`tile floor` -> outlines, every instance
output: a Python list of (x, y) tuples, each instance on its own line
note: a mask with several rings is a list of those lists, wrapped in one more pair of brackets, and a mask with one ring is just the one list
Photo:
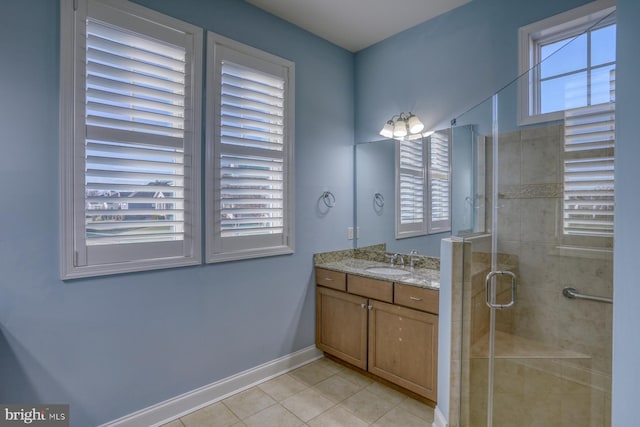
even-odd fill
[(323, 358), (187, 415), (164, 426), (169, 427), (295, 427), (303, 426), (318, 427), (360, 426), (391, 427), (431, 427), (433, 420), (433, 408), (332, 361)]

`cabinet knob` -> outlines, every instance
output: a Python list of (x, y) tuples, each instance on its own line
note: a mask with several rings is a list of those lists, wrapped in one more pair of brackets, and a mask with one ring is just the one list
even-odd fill
[(422, 298), (411, 296), (409, 298), (414, 301), (422, 301)]
[(368, 305), (368, 309), (371, 310), (372, 309), (372, 305)]
[(333, 281), (333, 279), (328, 277), (326, 277), (322, 280), (327, 281)]
[(363, 308), (364, 309), (366, 305), (367, 304), (362, 303), (361, 305), (360, 303), (361, 308)]

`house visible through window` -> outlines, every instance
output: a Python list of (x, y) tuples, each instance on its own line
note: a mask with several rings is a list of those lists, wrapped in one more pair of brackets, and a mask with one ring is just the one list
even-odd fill
[(69, 278), (194, 264), (200, 262), (199, 202), (197, 181), (199, 177), (198, 153), (201, 85), (199, 65), (202, 54), (202, 31), (185, 23), (133, 4), (112, 5), (92, 0), (79, 1), (74, 11), (72, 1), (62, 0), (63, 27), (61, 54), (63, 66), (61, 92), (71, 94), (63, 110), (61, 144), (64, 187), (62, 191), (62, 278)]

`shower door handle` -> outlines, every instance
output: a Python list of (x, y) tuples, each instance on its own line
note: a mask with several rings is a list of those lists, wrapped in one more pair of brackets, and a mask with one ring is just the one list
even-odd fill
[[(485, 283), (485, 289), (486, 305), (491, 308), (502, 309), (511, 307), (515, 304), (516, 296), (516, 276), (513, 272), (507, 271), (492, 271), (486, 276)], [(493, 278), (499, 275), (505, 275), (511, 277), (511, 300), (506, 304), (497, 304), (491, 301), (491, 297), (494, 293), (494, 286), (495, 282)]]

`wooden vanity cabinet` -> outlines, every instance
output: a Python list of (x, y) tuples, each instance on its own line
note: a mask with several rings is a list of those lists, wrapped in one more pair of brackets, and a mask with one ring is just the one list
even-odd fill
[(316, 291), (316, 346), (323, 351), (339, 358), (353, 365), (366, 370), (367, 364), (367, 298), (317, 286)]
[(400, 306), (377, 301), (370, 301), (368, 343), (368, 371), (374, 374), (436, 402), (437, 366), (437, 343), (438, 317), (433, 314)]
[(318, 268), (316, 274), (316, 345), (322, 351), (435, 402), (437, 397), (438, 291), (347, 274)]

